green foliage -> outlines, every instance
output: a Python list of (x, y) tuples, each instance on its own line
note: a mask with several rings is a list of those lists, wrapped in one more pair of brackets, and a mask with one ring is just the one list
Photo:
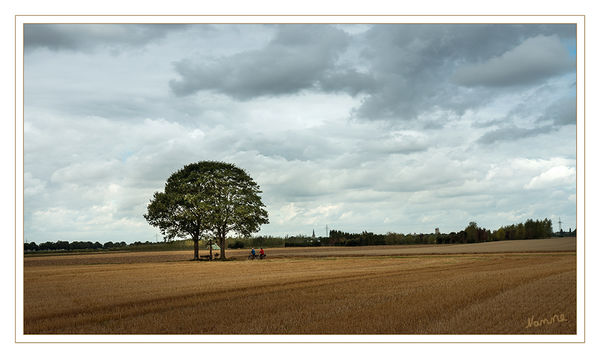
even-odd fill
[(24, 243), (24, 251), (36, 251), (40, 248), (39, 247), (35, 242), (30, 242), (32, 243)]
[(505, 240), (506, 235), (506, 231), (501, 227), (492, 234), (492, 240), (495, 241)]
[(128, 251), (167, 251), (188, 250), (194, 247), (192, 240), (188, 239), (186, 240), (176, 240), (165, 242), (136, 242), (131, 244), (124, 248)]
[(330, 230), (329, 237), (326, 241), (328, 245), (339, 246), (355, 246), (378, 245), (386, 245), (386, 238), (382, 235), (375, 234), (371, 232), (364, 231), (361, 233), (349, 233), (336, 230)]
[(269, 236), (255, 236), (257, 237), (240, 238), (236, 238), (235, 241), (243, 243), (245, 248), (258, 247), (268, 248), (279, 247), (284, 247), (285, 238)]
[[(148, 207), (148, 212), (144, 216), (151, 225), (158, 227), (163, 235), (169, 240), (177, 237), (186, 238), (190, 237), (197, 244), (201, 235), (209, 235), (216, 238), (221, 250), (221, 258), (225, 259), (226, 238), (228, 233), (234, 232), (241, 236), (248, 236), (260, 229), (260, 225), (268, 223), (268, 214), (260, 197), (260, 188), (245, 171), (232, 164), (212, 161), (204, 161), (196, 163), (189, 164), (169, 177), (166, 183), (164, 192), (156, 192)], [(194, 257), (198, 258), (196, 246)]]
[(478, 227), (476, 223), (474, 222), (470, 222), (468, 226), (465, 229), (467, 243), (473, 243), (477, 242), (478, 236)]
[(236, 241), (232, 243), (230, 242), (228, 245), (229, 248), (234, 249), (238, 249), (246, 247), (244, 242), (240, 240), (236, 240)]
[(316, 238), (310, 237), (303, 235), (299, 235), (297, 236), (293, 236), (285, 238), (284, 247), (314, 247), (321, 246), (321, 242), (320, 238)]
[(253, 237), (248, 240), (248, 245), (245, 247), (284, 247), (284, 239), (282, 238), (270, 236), (256, 236), (258, 237)]
[(491, 235), (497, 240), (513, 240), (536, 239), (551, 237), (553, 233), (551, 220), (547, 218), (543, 220), (535, 220), (529, 219), (524, 223), (514, 224), (507, 226), (503, 226), (496, 231)]

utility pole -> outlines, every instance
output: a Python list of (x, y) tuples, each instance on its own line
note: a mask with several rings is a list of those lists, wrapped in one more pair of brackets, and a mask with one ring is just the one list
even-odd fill
[(562, 224), (562, 222), (559, 216), (559, 222), (558, 220), (559, 226), (559, 232), (563, 233), (561, 232), (563, 232), (561, 224)]

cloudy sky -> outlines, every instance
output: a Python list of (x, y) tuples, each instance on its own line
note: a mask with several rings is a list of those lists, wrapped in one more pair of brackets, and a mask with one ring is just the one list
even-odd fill
[(433, 232), (437, 226), (443, 232), (462, 230), (471, 220), (489, 229), (529, 219), (551, 218), (557, 231), (559, 216), (565, 228), (575, 228), (576, 125), (575, 25), (436, 25), (432, 24), (328, 25), (223, 25), (25, 24), (24, 115), (25, 240), (32, 241), (154, 241), (158, 232), (142, 218), (153, 192), (163, 190), (166, 178), (186, 164), (204, 160), (227, 161), (245, 169), (261, 187), (271, 222), (260, 231), (261, 235), (325, 234), (325, 227), (353, 232)]

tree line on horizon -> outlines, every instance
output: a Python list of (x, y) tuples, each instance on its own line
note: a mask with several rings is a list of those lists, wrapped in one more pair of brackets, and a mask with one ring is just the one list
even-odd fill
[[(386, 245), (437, 244), (454, 244), (475, 243), (493, 241), (541, 239), (556, 236), (576, 236), (576, 229), (572, 232), (553, 232), (551, 219), (537, 220), (530, 219), (522, 223), (503, 226), (493, 232), (487, 229), (480, 227), (474, 222), (470, 222), (466, 229), (456, 232), (435, 234), (413, 233), (404, 234), (391, 232), (380, 234), (364, 231), (360, 233), (352, 233), (331, 229), (328, 237), (315, 237), (300, 235), (282, 237), (266, 236), (259, 236), (244, 238), (228, 238), (228, 248), (234, 249), (256, 247), (300, 247), (323, 246), (353, 246)], [(25, 251), (44, 251), (105, 250), (115, 250), (146, 249), (154, 247), (160, 249), (187, 248), (183, 242), (190, 240), (182, 240), (164, 243), (142, 242), (138, 241), (128, 244), (124, 242), (108, 242), (104, 243), (85, 241), (75, 241), (70, 243), (67, 241), (45, 242), (38, 245), (34, 242), (24, 243)], [(206, 244), (210, 239), (205, 239)]]
[(260, 247), (299, 247), (322, 246), (354, 246), (387, 245), (436, 244), (456, 244), (475, 243), (493, 241), (539, 239), (557, 236), (576, 236), (576, 231), (568, 233), (553, 233), (551, 219), (537, 220), (529, 219), (522, 223), (503, 226), (493, 232), (478, 225), (472, 221), (465, 229), (457, 232), (443, 233), (420, 233), (406, 234), (390, 232), (383, 234), (376, 234), (371, 232), (351, 233), (332, 229), (327, 237), (319, 237), (315, 238), (302, 235), (283, 238), (268, 236), (260, 236), (244, 239), (236, 239), (229, 243), (229, 248)]
[(329, 237), (325, 239), (328, 245), (333, 246), (349, 246), (382, 245), (423, 244), (459, 244), (476, 243), (492, 241), (537, 239), (547, 238), (553, 236), (552, 223), (551, 219), (537, 220), (528, 219), (525, 223), (514, 224), (501, 227), (493, 232), (488, 229), (478, 226), (476, 222), (470, 222), (468, 226), (463, 230), (456, 232), (445, 233), (413, 234), (390, 233), (379, 235), (367, 232), (363, 232), (359, 234), (353, 234), (335, 230), (331, 230)]
[[(86, 241), (75, 241), (71, 242), (59, 240), (55, 242), (45, 242), (38, 244), (35, 242), (28, 242), (24, 243), (24, 251), (76, 251), (99, 250), (119, 250), (126, 249), (131, 250), (147, 248), (157, 244), (149, 241), (144, 242), (138, 241), (129, 244), (123, 241), (119, 242), (114, 242), (110, 241), (105, 243)], [(158, 246), (166, 246), (162, 243), (158, 243)]]

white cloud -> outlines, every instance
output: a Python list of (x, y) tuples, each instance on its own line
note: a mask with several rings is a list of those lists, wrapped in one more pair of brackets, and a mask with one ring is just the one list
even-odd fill
[(539, 175), (531, 179), (531, 181), (524, 187), (527, 189), (540, 189), (557, 186), (558, 185), (573, 185), (575, 181), (576, 172), (575, 168), (571, 167), (563, 166), (555, 166), (545, 171)]
[(294, 219), (299, 213), (298, 209), (296, 208), (294, 203), (293, 202), (283, 206), (278, 210), (276, 215), (280, 216), (279, 217), (278, 223), (281, 224), (285, 224)]
[(328, 204), (330, 205), (320, 205), (314, 208), (309, 210), (306, 214), (308, 216), (318, 217), (325, 218), (329, 217), (334, 214), (340, 211), (341, 205), (337, 204), (338, 205), (334, 205)]
[(122, 164), (114, 158), (113, 160), (75, 163), (59, 169), (57, 170), (51, 175), (50, 180), (54, 183), (71, 183), (71, 184), (83, 182), (95, 182), (102, 181), (122, 171)]
[(24, 195), (29, 196), (34, 196), (41, 193), (45, 190), (46, 186), (46, 182), (37, 178), (33, 177), (33, 175), (29, 172), (24, 172)]

